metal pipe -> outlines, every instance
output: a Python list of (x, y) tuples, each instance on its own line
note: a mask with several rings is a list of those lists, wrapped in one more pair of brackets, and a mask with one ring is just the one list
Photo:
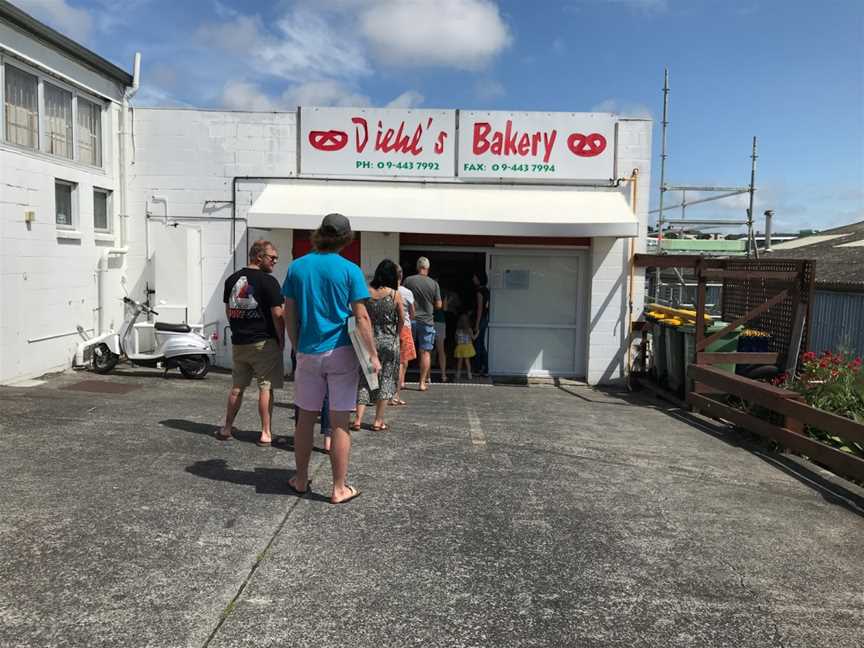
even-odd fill
[[(668, 123), (669, 75), (668, 68), (664, 68), (662, 134), (660, 179), (659, 210), (657, 224), (657, 253), (662, 255), (663, 227), (663, 211), (664, 195), (666, 190), (665, 185), (665, 170), (667, 155), (667, 131)], [(661, 280), (661, 275), (659, 267), (655, 272), (655, 293), (659, 295)]]
[[(628, 261), (629, 271), (628, 294), (628, 327), (625, 336), (627, 347), (627, 361), (625, 369), (628, 378), (631, 371), (632, 357), (632, 339), (631, 341), (634, 305), (633, 300), (635, 267), (634, 260), (634, 237), (629, 237), (628, 242)], [(638, 178), (639, 172), (638, 168), (634, 168), (631, 175), (631, 208), (634, 215), (638, 218), (637, 208), (638, 192)], [(629, 379), (627, 382), (628, 388), (632, 389)]]
[[(29, 343), (33, 343), (55, 339), (75, 335), (81, 334), (77, 328), (76, 330), (71, 332), (51, 335), (41, 337), (37, 338), (31, 338), (26, 341)], [(95, 332), (94, 329), (82, 329), (86, 332)]]
[(764, 250), (766, 252), (772, 252), (772, 247), (773, 219), (774, 211), (769, 209), (764, 212), (765, 220), (765, 227)]
[(711, 219), (669, 219), (665, 222), (670, 225), (716, 225), (720, 226), (727, 225), (748, 225), (748, 220), (733, 220)]
[(665, 191), (682, 191), (686, 190), (691, 191), (699, 191), (714, 192), (718, 191), (744, 193), (749, 191), (749, 186), (739, 187), (724, 187), (692, 185), (669, 185), (665, 187)]
[[(731, 192), (690, 201), (683, 202), (679, 204), (670, 206), (663, 208), (667, 211), (679, 207), (690, 206), (718, 200), (749, 192), (749, 189), (742, 189)], [(660, 209), (655, 209), (648, 212), (649, 214), (658, 213)]]
[[(747, 257), (751, 257), (751, 250), (755, 250), (753, 231), (753, 212), (754, 204), (755, 182), (757, 151), (757, 139), (755, 135), (752, 140), (751, 171), (751, 177), (749, 189), (749, 207), (747, 211), (747, 225), (748, 229), (747, 238)], [(757, 258), (758, 258), (758, 252), (754, 252)]]

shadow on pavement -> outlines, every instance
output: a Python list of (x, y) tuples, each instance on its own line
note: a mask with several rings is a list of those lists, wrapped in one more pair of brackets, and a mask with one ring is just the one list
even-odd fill
[(296, 497), (304, 497), (314, 501), (321, 501), (329, 503), (329, 499), (323, 495), (311, 491), (302, 495), (295, 493), (289, 489), (287, 483), (293, 474), (292, 470), (257, 467), (252, 470), (240, 470), (230, 468), (224, 459), (211, 459), (196, 462), (185, 468), (185, 472), (207, 479), (241, 485), (254, 486), (257, 494), (267, 494), (288, 495)]
[[(210, 437), (221, 442), (226, 441), (217, 438), (216, 434), (221, 430), (221, 426), (182, 419), (167, 419), (159, 422), (163, 426), (174, 429)], [(271, 448), (294, 452), (294, 435), (274, 435)], [(256, 444), (260, 435), (259, 431), (235, 430), (228, 441), (235, 440), (245, 443)], [(323, 448), (314, 447), (312, 452), (328, 454)]]
[(859, 516), (864, 518), (864, 497), (853, 484), (833, 475), (829, 479), (819, 473), (817, 466), (809, 467), (803, 459), (796, 460), (790, 456), (772, 451), (760, 437), (750, 436), (747, 432), (721, 422), (706, 420), (689, 412), (672, 408), (663, 410), (669, 416), (684, 422), (729, 445), (743, 449), (766, 463), (788, 475), (809, 488), (819, 493), (821, 497), (832, 504), (840, 506)]

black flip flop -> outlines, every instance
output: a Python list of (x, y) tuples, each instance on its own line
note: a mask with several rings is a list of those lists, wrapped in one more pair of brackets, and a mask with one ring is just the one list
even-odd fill
[(302, 491), (297, 490), (289, 481), (285, 482), (288, 488), (294, 495), (302, 496), (310, 492), (312, 481), (310, 478), (307, 482), (307, 486), (306, 490)]

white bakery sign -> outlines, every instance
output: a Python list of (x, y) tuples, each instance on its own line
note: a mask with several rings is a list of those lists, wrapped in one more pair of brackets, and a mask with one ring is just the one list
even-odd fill
[(584, 113), (538, 113), (480, 112), (461, 111), (459, 115), (459, 176), (473, 178), (540, 179), (607, 181), (614, 178), (614, 153), (615, 117), (610, 114)]
[(407, 177), (455, 177), (504, 180), (514, 182), (524, 179), (607, 181), (615, 177), (614, 141), (616, 121), (614, 115), (597, 113), (529, 113), (384, 109), (362, 108), (301, 108), (300, 113), (300, 174), (305, 175), (339, 176), (346, 175)]
[(333, 175), (453, 177), (455, 163), (455, 110), (415, 110), (360, 108), (300, 108), (300, 172), (304, 175)]

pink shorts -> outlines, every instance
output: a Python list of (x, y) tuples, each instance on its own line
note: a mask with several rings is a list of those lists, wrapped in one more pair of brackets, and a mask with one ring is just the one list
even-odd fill
[(323, 404), (325, 393), (329, 388), (329, 410), (339, 412), (356, 410), (358, 385), (360, 376), (358, 359), (352, 346), (343, 346), (330, 351), (316, 354), (298, 353), (294, 387), (294, 404), (302, 410), (319, 412)]

